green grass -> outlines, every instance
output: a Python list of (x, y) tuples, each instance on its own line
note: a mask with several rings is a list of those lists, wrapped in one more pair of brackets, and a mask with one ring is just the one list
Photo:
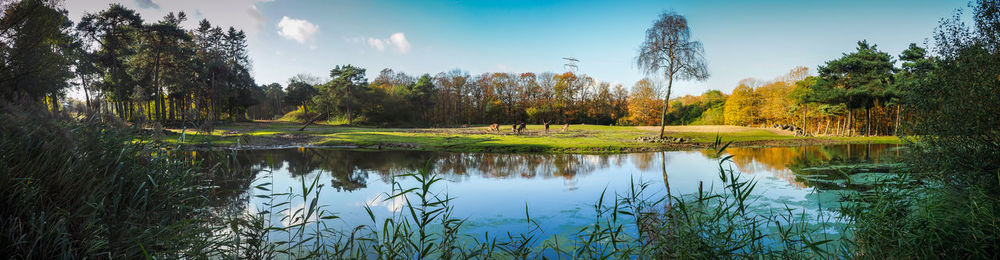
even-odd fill
[(640, 151), (672, 150), (707, 147), (718, 135), (725, 142), (734, 142), (736, 146), (755, 146), (848, 143), (901, 143), (897, 137), (799, 137), (779, 134), (763, 129), (753, 129), (725, 132), (671, 132), (668, 136), (689, 138), (693, 142), (680, 144), (664, 144), (642, 143), (634, 141), (636, 137), (655, 136), (659, 132), (624, 126), (571, 125), (569, 131), (561, 132), (561, 126), (553, 126), (546, 135), (541, 125), (528, 125), (525, 134), (517, 135), (512, 134), (508, 125), (501, 127), (501, 134), (487, 132), (486, 127), (481, 125), (464, 128), (384, 128), (336, 126), (323, 124), (310, 126), (305, 131), (298, 131), (300, 124), (281, 122), (256, 122), (219, 126), (210, 135), (187, 130), (183, 142), (178, 131), (161, 137), (159, 141), (170, 144), (224, 146), (247, 145), (263, 146), (296, 144), (321, 145), (338, 145), (356, 146), (360, 149), (432, 150), (437, 151), (472, 152), (547, 153), (616, 153)]

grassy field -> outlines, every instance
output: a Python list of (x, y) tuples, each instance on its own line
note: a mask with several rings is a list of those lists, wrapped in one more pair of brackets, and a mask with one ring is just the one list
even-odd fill
[(611, 153), (702, 148), (714, 141), (717, 134), (724, 141), (733, 141), (735, 146), (776, 146), (843, 143), (900, 143), (897, 137), (797, 137), (786, 131), (771, 129), (729, 126), (669, 126), (666, 130), (668, 136), (685, 138), (690, 140), (682, 143), (646, 143), (635, 141), (637, 137), (658, 135), (659, 127), (602, 126), (598, 125), (571, 125), (568, 131), (560, 131), (562, 126), (552, 126), (547, 134), (542, 125), (529, 125), (522, 134), (513, 134), (509, 125), (502, 127), (500, 133), (488, 132), (485, 126), (473, 126), (465, 128), (383, 128), (312, 125), (302, 131), (297, 131), (302, 125), (278, 121), (238, 123), (217, 127), (211, 134), (171, 128), (166, 134), (155, 137), (154, 141), (176, 144), (206, 147), (259, 147), (313, 145), (322, 146), (342, 146), (358, 149), (430, 150), (439, 151), (486, 152), (581, 153)]

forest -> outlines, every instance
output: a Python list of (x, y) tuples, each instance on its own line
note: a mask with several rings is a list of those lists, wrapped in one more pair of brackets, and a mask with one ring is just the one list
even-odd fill
[[(100, 12), (90, 13), (77, 22), (69, 21), (64, 12), (34, 0), (10, 5), (4, 21), (4, 66), (0, 72), (4, 98), (49, 104), (50, 109), (114, 115), (122, 121), (148, 126), (152, 123), (168, 126), (195, 126), (210, 122), (285, 119), (302, 122), (315, 119), (331, 122), (385, 126), (449, 126), (498, 123), (580, 123), (604, 125), (657, 125), (663, 105), (664, 83), (658, 76), (637, 81), (630, 87), (604, 82), (576, 71), (472, 74), (459, 69), (435, 74), (412, 75), (386, 68), (374, 74), (369, 81), (366, 69), (350, 65), (331, 66), (330, 75), (297, 75), (284, 83), (259, 84), (252, 78), (245, 33), (237, 28), (213, 27), (209, 20), (201, 20), (196, 28), (184, 28), (180, 25), (189, 18), (184, 12), (172, 13), (156, 21), (146, 21), (133, 10), (115, 4)], [(856, 49), (818, 66), (815, 76), (807, 67), (798, 67), (772, 80), (743, 79), (730, 94), (708, 89), (703, 95), (672, 98), (665, 120), (668, 125), (733, 125), (772, 126), (780, 124), (800, 127), (809, 135), (898, 135), (900, 122), (913, 116), (905, 99), (916, 82), (924, 81), (936, 64), (924, 48), (914, 44), (897, 56), (880, 51), (877, 45), (861, 40)], [(84, 92), (84, 101), (66, 98), (71, 88)]]
[[(72, 21), (60, 0), (0, 0), (0, 187), (0, 255), (26, 259), (75, 258), (383, 258), (387, 259), (456, 258), (542, 258), (547, 252), (565, 258), (859, 258), (949, 258), (996, 259), (1000, 254), (1000, 81), (1000, 0), (975, 0), (966, 11), (941, 19), (925, 45), (910, 44), (900, 53), (887, 53), (874, 43), (860, 38), (855, 47), (812, 67), (796, 67), (773, 79), (747, 78), (736, 83), (732, 93), (711, 89), (698, 96), (671, 97), (675, 80), (704, 80), (709, 77), (700, 42), (690, 40), (686, 18), (674, 11), (664, 11), (646, 32), (651, 36), (670, 28), (683, 47), (665, 61), (656, 39), (647, 38), (634, 62), (648, 77), (628, 86), (605, 82), (573, 69), (561, 72), (498, 72), (473, 74), (459, 69), (433, 74), (413, 75), (387, 68), (370, 75), (368, 69), (331, 60), (329, 75), (298, 74), (282, 84), (255, 82), (246, 33), (239, 28), (214, 26), (208, 17), (192, 28), (181, 26), (190, 16), (176, 11), (156, 20), (116, 3)], [(499, 123), (585, 124), (646, 137), (652, 132), (617, 126), (680, 125), (725, 125), (799, 129), (796, 135), (829, 136), (828, 142), (861, 136), (899, 136), (900, 145), (884, 149), (901, 155), (891, 166), (847, 165), (849, 170), (877, 168), (883, 176), (836, 199), (842, 219), (830, 224), (843, 236), (831, 240), (814, 234), (835, 229), (808, 224), (781, 226), (803, 217), (787, 206), (787, 222), (753, 213), (755, 182), (724, 168), (740, 150), (728, 154), (720, 134), (700, 152), (715, 162), (722, 189), (683, 195), (670, 194), (665, 154), (660, 157), (666, 195), (658, 200), (641, 192), (649, 183), (632, 184), (630, 194), (601, 195), (592, 211), (597, 215), (593, 226), (580, 227), (573, 245), (532, 247), (539, 240), (531, 235), (486, 236), (484, 241), (459, 235), (464, 218), (452, 216), (452, 197), (430, 191), (442, 178), (431, 172), (401, 173), (420, 165), (424, 150), (412, 159), (361, 166), (388, 180), (395, 198), (406, 199), (406, 211), (373, 225), (335, 231), (306, 223), (339, 218), (318, 206), (316, 197), (324, 187), (350, 191), (365, 188), (365, 178), (325, 168), (349, 168), (356, 158), (381, 159), (351, 150), (306, 154), (303, 145), (282, 161), (294, 161), (302, 195), (275, 189), (272, 182), (251, 186), (263, 166), (275, 164), (270, 154), (238, 159), (239, 147), (217, 153), (153, 139), (164, 128), (201, 128), (212, 134), (211, 125), (231, 125), (260, 120), (281, 120), (285, 130), (319, 121), (337, 133), (368, 132), (370, 138), (413, 138), (414, 133), (370, 134), (377, 127), (453, 127)], [(464, 140), (451, 133), (434, 141), (511, 141), (583, 138), (584, 126), (573, 126), (576, 132), (488, 135), (470, 127)], [(572, 179), (581, 160), (531, 154), (525, 161), (558, 164), (552, 175)], [(497, 156), (449, 155), (453, 163), (476, 159), (488, 162)], [(299, 221), (271, 227), (273, 214), (285, 214)], [(246, 208), (250, 200), (265, 199), (271, 208)], [(341, 181), (319, 183), (323, 174), (342, 177)], [(293, 201), (303, 208), (270, 211)], [(316, 169), (331, 170), (308, 181), (306, 175)], [(787, 156), (777, 154), (773, 164), (789, 164)], [(826, 182), (830, 186), (852, 185), (850, 176), (841, 182)], [(523, 222), (533, 223), (526, 203)], [(815, 176), (789, 175), (788, 182)], [(315, 157), (325, 163), (297, 163)], [(517, 165), (483, 169), (505, 171)], [(623, 236), (627, 228), (635, 228), (634, 236)], [(654, 142), (640, 148), (664, 148)], [(490, 176), (518, 176), (509, 171)], [(69, 96), (80, 90), (83, 101)], [(274, 201), (279, 194), (289, 202)]]

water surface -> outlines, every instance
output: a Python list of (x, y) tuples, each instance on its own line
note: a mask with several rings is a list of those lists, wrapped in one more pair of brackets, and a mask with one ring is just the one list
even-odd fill
[[(604, 191), (610, 199), (614, 193), (626, 193), (633, 182), (649, 183), (648, 196), (661, 197), (666, 194), (665, 177), (674, 195), (697, 193), (700, 184), (707, 190), (719, 187), (719, 160), (714, 151), (706, 150), (655, 152), (609, 155), (489, 154), (404, 151), (359, 151), (313, 148), (286, 149), (225, 152), (238, 159), (228, 167), (243, 167), (247, 176), (230, 176), (218, 193), (249, 205), (245, 210), (256, 211), (263, 201), (255, 196), (263, 192), (250, 188), (268, 182), (275, 192), (301, 193), (303, 182), (310, 182), (317, 178), (324, 187), (318, 203), (341, 218), (326, 224), (345, 228), (372, 223), (363, 206), (369, 205), (379, 219), (403, 210), (404, 201), (400, 198), (385, 200), (395, 178), (404, 188), (416, 185), (413, 181), (395, 177), (427, 168), (447, 180), (436, 185), (435, 191), (453, 197), (454, 217), (467, 219), (467, 232), (514, 233), (527, 231), (529, 226), (524, 223), (525, 207), (547, 235), (570, 233), (594, 219), (593, 206)], [(802, 169), (829, 164), (876, 163), (896, 160), (900, 152), (896, 145), (853, 144), (842, 145), (758, 148), (730, 148), (725, 152), (734, 157), (722, 167), (733, 169), (758, 182), (754, 200), (775, 208), (791, 207), (809, 212), (834, 205), (821, 205), (837, 199), (822, 198), (830, 188), (814, 181), (816, 173), (804, 174)], [(293, 209), (305, 207), (299, 200), (290, 205)], [(275, 216), (272, 223), (281, 223), (281, 216)]]

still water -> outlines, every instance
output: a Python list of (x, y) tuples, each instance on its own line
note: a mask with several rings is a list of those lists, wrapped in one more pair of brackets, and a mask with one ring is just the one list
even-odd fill
[[(369, 206), (377, 218), (384, 218), (404, 209), (404, 201), (399, 197), (387, 200), (394, 178), (406, 189), (417, 185), (412, 180), (393, 177), (427, 168), (446, 180), (435, 184), (433, 191), (453, 197), (454, 217), (467, 219), (465, 231), (472, 234), (488, 232), (494, 234), (527, 232), (530, 227), (524, 221), (526, 208), (546, 235), (570, 233), (594, 220), (593, 206), (605, 190), (609, 199), (616, 193), (626, 194), (632, 181), (649, 183), (646, 195), (658, 198), (666, 195), (665, 177), (673, 195), (697, 193), (700, 182), (706, 190), (719, 188), (719, 160), (714, 151), (700, 150), (601, 155), (497, 154), (400, 151), (355, 151), (314, 148), (292, 148), (290, 149), (235, 151), (224, 152), (238, 159), (236, 164), (246, 176), (233, 176), (222, 182), (217, 194), (247, 206), (242, 210), (257, 211), (264, 201), (256, 196), (263, 192), (252, 187), (268, 183), (274, 192), (302, 193), (302, 182), (309, 183), (317, 179), (323, 188), (318, 201), (330, 213), (340, 217), (335, 220), (324, 220), (328, 226), (348, 229), (360, 224), (372, 224), (364, 205)], [(894, 145), (855, 144), (843, 145), (758, 148), (730, 148), (725, 151), (733, 160), (722, 165), (757, 181), (755, 201), (776, 208), (790, 207), (807, 213), (834, 206), (822, 204), (836, 201), (836, 193), (826, 191), (832, 188), (810, 181), (816, 174), (804, 175), (801, 170), (829, 164), (880, 163), (895, 161), (901, 149)], [(293, 209), (306, 206), (300, 200), (287, 205)], [(281, 216), (274, 216), (271, 223), (292, 224), (281, 222)]]

